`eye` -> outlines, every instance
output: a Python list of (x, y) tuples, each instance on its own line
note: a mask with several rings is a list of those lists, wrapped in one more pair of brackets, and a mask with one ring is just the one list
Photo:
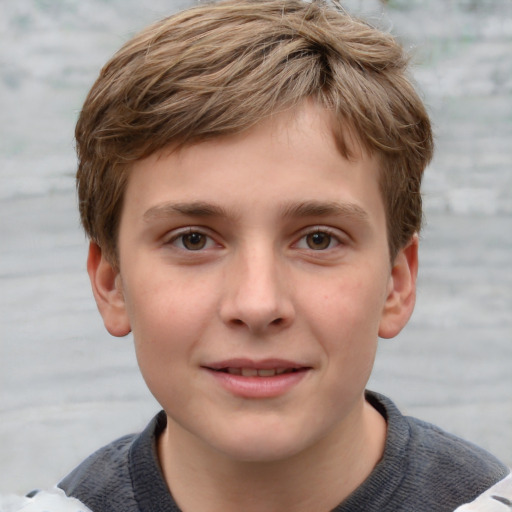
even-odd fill
[(317, 230), (307, 234), (302, 237), (297, 244), (297, 247), (301, 249), (308, 249), (316, 251), (322, 251), (328, 249), (334, 248), (340, 244), (340, 240), (335, 236), (329, 232), (324, 230)]
[(170, 242), (173, 246), (189, 251), (198, 251), (209, 248), (215, 245), (215, 242), (208, 236), (198, 231), (188, 231), (185, 233), (180, 233), (175, 236)]

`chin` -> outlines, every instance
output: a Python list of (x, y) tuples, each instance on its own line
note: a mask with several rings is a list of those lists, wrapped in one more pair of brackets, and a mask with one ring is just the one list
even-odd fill
[(302, 451), (296, 447), (276, 445), (275, 443), (269, 446), (269, 443), (262, 443), (260, 444), (253, 444), (252, 446), (234, 447), (225, 450), (224, 453), (227, 457), (234, 461), (253, 463), (273, 463), (285, 460), (291, 458)]
[(306, 450), (310, 443), (303, 439), (298, 435), (294, 436), (292, 432), (276, 432), (276, 429), (261, 429), (257, 432), (249, 432), (245, 431), (243, 435), (236, 438), (232, 436), (224, 442), (214, 443), (217, 450), (221, 452), (228, 458), (234, 461), (261, 463), (269, 463), (281, 461), (291, 458)]

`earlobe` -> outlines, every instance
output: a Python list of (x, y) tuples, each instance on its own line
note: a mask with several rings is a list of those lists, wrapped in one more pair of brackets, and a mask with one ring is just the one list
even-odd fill
[(125, 301), (123, 295), (121, 284), (119, 271), (105, 258), (100, 247), (95, 242), (90, 242), (87, 263), (87, 269), (96, 303), (105, 325), (108, 332), (114, 336), (121, 337), (126, 335), (131, 331), (129, 319), (127, 314)]
[(410, 318), (414, 309), (416, 297), (416, 281), (418, 269), (418, 246), (419, 242), (418, 235), (414, 234), (408, 244), (400, 250), (395, 259), (391, 272), (388, 293), (384, 307), (379, 328), (379, 336), (382, 338), (391, 338), (399, 334)]

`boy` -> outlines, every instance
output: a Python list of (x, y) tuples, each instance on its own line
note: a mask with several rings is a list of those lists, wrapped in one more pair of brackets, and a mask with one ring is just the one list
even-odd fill
[(365, 391), (379, 337), (394, 337), (405, 326), (414, 308), (421, 209), (420, 183), (434, 148), (428, 115), (406, 76), (406, 57), (393, 39), (321, 1), (229, 1), (199, 6), (152, 25), (125, 45), (102, 70), (85, 103), (76, 130), (79, 167), (77, 178), (82, 223), (91, 240), (87, 267), (96, 301), (108, 332), (118, 337), (133, 332), (139, 365), (148, 386), (164, 409), (140, 435), (124, 437), (94, 454), (58, 485), (93, 511), (191, 511), (452, 511), (485, 493), (486, 504), (505, 508), (510, 501), (505, 488), (508, 469), (485, 452), (418, 420), (403, 417), (386, 397)]

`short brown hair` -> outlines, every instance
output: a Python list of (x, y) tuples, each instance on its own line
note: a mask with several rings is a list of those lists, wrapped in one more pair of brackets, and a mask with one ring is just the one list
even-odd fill
[(356, 133), (362, 145), (369, 153), (378, 155), (381, 162), (380, 184), (386, 212), (390, 254), (392, 259), (421, 227), (422, 215), (420, 188), (423, 171), (432, 157), (433, 141), (429, 119), (423, 104), (407, 76), (407, 57), (393, 37), (351, 17), (342, 9), (323, 0), (226, 0), (197, 6), (162, 20), (147, 28), (125, 44), (104, 67), (86, 99), (76, 127), (77, 152), (79, 159), (77, 182), (81, 220), (87, 234), (113, 263), (117, 263), (116, 240), (122, 205), (130, 164), (172, 144), (186, 145), (215, 137), (241, 132), (277, 112), (298, 106), (309, 97), (333, 113), (333, 127), (341, 153), (350, 156), (344, 134), (348, 125)]

